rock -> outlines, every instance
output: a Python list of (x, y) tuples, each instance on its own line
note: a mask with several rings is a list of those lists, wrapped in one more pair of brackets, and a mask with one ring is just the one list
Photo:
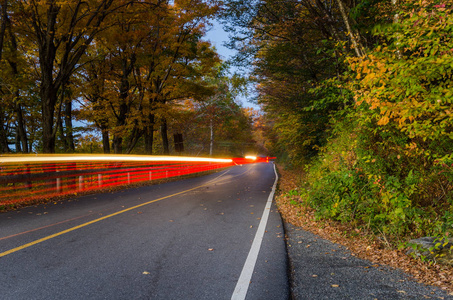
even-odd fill
[(420, 257), (437, 263), (453, 266), (453, 240), (444, 238), (428, 237), (423, 237), (418, 239), (414, 239), (408, 242), (408, 249), (406, 253), (409, 255), (412, 255), (416, 257)]

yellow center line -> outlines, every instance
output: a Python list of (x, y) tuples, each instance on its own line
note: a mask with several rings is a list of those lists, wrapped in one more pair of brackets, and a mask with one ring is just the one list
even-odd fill
[(73, 227), (39, 239), (23, 245), (4, 252), (0, 253), (0, 258), (13, 253), (54, 238), (87, 226), (101, 221), (112, 217), (135, 209), (143, 206), (179, 195), (189, 192), (210, 184), (224, 175), (230, 171), (227, 171), (212, 180), (206, 183), (199, 186), (166, 196), (150, 201), (128, 208), (105, 216), (82, 224)]

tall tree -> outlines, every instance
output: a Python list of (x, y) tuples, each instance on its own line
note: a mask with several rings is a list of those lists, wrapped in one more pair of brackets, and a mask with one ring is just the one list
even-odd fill
[[(155, 34), (158, 38), (154, 44), (153, 50), (149, 55), (143, 73), (144, 83), (151, 96), (148, 103), (149, 111), (145, 139), (146, 151), (152, 151), (153, 132), (156, 121), (155, 109), (165, 108), (168, 101), (192, 96), (187, 88), (184, 96), (182, 85), (176, 82), (186, 82), (190, 80), (194, 82), (199, 75), (195, 65), (204, 65), (204, 72), (208, 68), (212, 68), (217, 57), (207, 43), (200, 41), (205, 31), (207, 23), (219, 10), (219, 1), (179, 0), (170, 5), (168, 10), (162, 12), (160, 16), (156, 18)], [(160, 109), (161, 114), (157, 116), (161, 124), (160, 128), (164, 155), (169, 153), (168, 133), (168, 123), (166, 119), (165, 109)]]
[[(0, 8), (1, 10), (0, 19), (0, 62), (2, 62), (3, 54), (3, 48), (5, 39), (6, 29), (8, 21), (8, 2), (9, 1), (5, 0), (0, 2)], [(7, 137), (7, 129), (5, 128), (7, 117), (6, 112), (3, 106), (4, 105), (0, 105), (0, 119), (1, 123), (0, 130), (0, 153), (5, 153), (9, 152)], [(3, 95), (3, 86), (0, 89)]]
[(44, 153), (55, 153), (55, 138), (57, 130), (55, 123), (55, 114), (59, 112), (56, 107), (60, 106), (58, 94), (62, 87), (66, 85), (74, 72), (82, 56), (97, 34), (102, 31), (105, 19), (111, 14), (128, 3), (124, 1), (116, 0), (87, 1), (75, 0), (70, 0), (62, 2), (54, 0), (46, 1), (32, 0), (28, 1), (20, 1), (18, 10), (15, 16), (22, 31), (37, 48), (37, 66), (40, 78), (39, 86), (40, 92), (42, 116), (42, 149)]

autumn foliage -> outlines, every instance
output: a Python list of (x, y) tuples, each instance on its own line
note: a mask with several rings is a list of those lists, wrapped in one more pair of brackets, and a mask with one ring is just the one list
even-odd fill
[[(312, 208), (317, 218), (327, 218), (354, 225), (375, 234), (388, 244), (403, 245), (410, 237), (431, 236), (451, 236), (453, 232), (453, 121), (452, 117), (453, 53), (453, 7), (450, 1), (381, 0), (369, 1), (273, 1), (247, 2), (238, 0), (230, 2), (230, 17), (236, 25), (249, 29), (247, 36), (243, 31), (231, 45), (243, 49), (243, 57), (252, 57), (261, 102), (272, 125), (267, 134), (275, 154), (289, 166), (304, 168), (306, 174), (299, 187), (290, 194)], [(241, 19), (236, 16), (239, 11), (253, 11)], [(250, 42), (247, 48), (242, 46), (247, 38)]]
[[(212, 141), (194, 141), (192, 131), (209, 131), (210, 125), (197, 122), (190, 124), (192, 116), (204, 114), (198, 109), (203, 101), (210, 101), (226, 91), (230, 94), (229, 101), (235, 103), (234, 95), (227, 90), (234, 87), (227, 82), (210, 80), (220, 74), (228, 81), (227, 71), (220, 71), (225, 66), (213, 46), (204, 38), (211, 22), (220, 12), (222, 2), (214, 0), (176, 0), (127, 1), (119, 0), (85, 1), (74, 0), (60, 1), (29, 1), (7, 0), (1, 2), (0, 29), (0, 117), (2, 121), (0, 128), (0, 153), (57, 152), (86, 152), (164, 154), (174, 153), (173, 135), (183, 136), (187, 143), (186, 154), (205, 154), (220, 155), (222, 138), (219, 133)], [(224, 133), (233, 128), (243, 136), (225, 138), (224, 142), (241, 145), (241, 141), (251, 139), (251, 118), (247, 117), (242, 107), (236, 103), (233, 114), (242, 124), (228, 126), (228, 120), (222, 120)], [(194, 109), (189, 114), (186, 109)]]

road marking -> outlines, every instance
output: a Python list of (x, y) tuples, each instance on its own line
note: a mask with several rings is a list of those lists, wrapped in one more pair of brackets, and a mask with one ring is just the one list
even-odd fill
[(249, 253), (232, 296), (230, 300), (244, 300), (246, 296), (252, 276), (259, 252), (263, 239), (272, 203), (275, 192), (278, 179), (278, 175), (276, 171), (275, 164), (274, 167), (274, 172), (276, 177), (273, 186), (262, 215), (261, 220), (254, 239)]
[(59, 225), (82, 218), (95, 214), (96, 213), (91, 213), (77, 217), (69, 219), (59, 222), (51, 224), (37, 228), (22, 232), (7, 236), (0, 238), (0, 241), (3, 240), (29, 233), (52, 227), (53, 226)]
[(0, 254), (0, 258), (13, 253), (54, 238), (87, 226), (101, 221), (112, 217), (135, 209), (143, 206), (179, 195), (189, 192), (210, 184), (217, 180), (224, 175), (230, 171), (228, 169), (227, 171), (218, 176), (212, 180), (211, 180), (206, 183), (199, 186), (176, 193), (153, 200), (131, 207), (108, 215), (73, 227), (39, 239), (23, 245), (6, 251), (1, 253)]

